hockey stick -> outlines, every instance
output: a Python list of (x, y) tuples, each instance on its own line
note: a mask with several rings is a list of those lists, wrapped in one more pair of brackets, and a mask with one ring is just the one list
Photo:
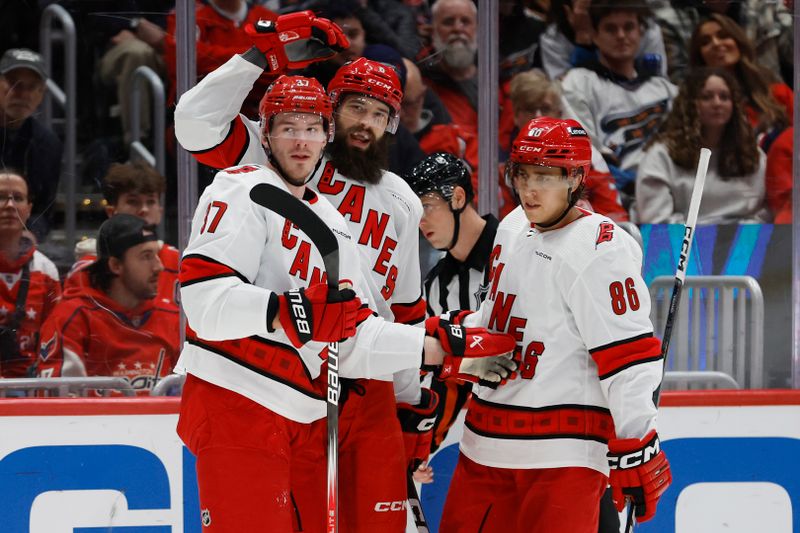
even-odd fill
[[(252, 201), (272, 211), (290, 221), (309, 237), (320, 253), (325, 267), (329, 291), (338, 291), (339, 281), (339, 249), (337, 240), (330, 228), (307, 206), (288, 192), (270, 184), (262, 183), (254, 186), (249, 193)], [(338, 402), (340, 390), (338, 368), (339, 342), (333, 342), (328, 344), (327, 397), (327, 498), (326, 533), (336, 533), (338, 529)]]
[[(699, 209), (711, 153), (708, 148), (701, 148), (699, 160), (685, 227), (669, 308), (666, 321), (664, 334), (662, 338), (662, 348), (663, 370), (665, 373), (670, 342), (674, 324), (676, 318), (686, 274), (691, 247), (694, 236)], [(629, 533), (633, 532), (634, 518), (634, 504), (629, 504), (625, 532)], [(659, 402), (661, 387), (659, 386), (654, 393), (653, 401), (657, 408)]]
[(418, 533), (429, 533), (429, 529), (428, 526), (421, 503), (420, 497), (413, 478), (413, 473), (409, 468), (407, 476), (407, 498), (412, 511), (416, 528)]

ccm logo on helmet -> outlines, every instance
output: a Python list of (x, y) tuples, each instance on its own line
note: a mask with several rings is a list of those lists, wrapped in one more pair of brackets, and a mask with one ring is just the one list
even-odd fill
[(403, 501), (383, 502), (378, 502), (375, 504), (374, 511), (377, 512), (385, 512), (406, 511), (406, 502), (404, 499)]
[(385, 90), (390, 90), (393, 88), (389, 85), (379, 80), (373, 79), (366, 79), (367, 83), (374, 85)]
[(520, 152), (542, 152), (542, 147), (538, 146), (534, 146), (522, 145), (516, 149)]
[(635, 468), (649, 461), (660, 452), (660, 440), (656, 437), (647, 444), (641, 449), (627, 454), (617, 455), (608, 455), (610, 469), (628, 469)]
[(291, 309), (298, 332), (307, 334), (311, 333), (310, 325), (307, 319), (305, 308), (302, 304), (303, 298), (298, 289), (293, 289), (288, 292), (288, 299), (291, 304)]

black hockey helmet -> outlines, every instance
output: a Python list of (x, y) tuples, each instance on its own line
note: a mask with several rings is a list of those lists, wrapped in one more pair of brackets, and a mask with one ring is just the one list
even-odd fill
[(448, 201), (452, 198), (454, 187), (459, 186), (464, 189), (466, 196), (466, 202), (470, 203), (474, 197), (474, 192), (468, 167), (461, 159), (449, 153), (443, 152), (437, 152), (428, 156), (419, 163), (404, 177), (417, 195), (422, 196), (430, 192), (436, 192)]

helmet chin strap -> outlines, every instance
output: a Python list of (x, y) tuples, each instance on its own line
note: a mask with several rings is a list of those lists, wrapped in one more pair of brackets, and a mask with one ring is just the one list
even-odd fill
[(465, 210), (466, 204), (464, 206), (458, 209), (450, 208), (451, 213), (454, 218), (454, 224), (453, 235), (451, 241), (447, 247), (441, 248), (437, 248), (437, 250), (442, 251), (449, 251), (457, 244), (460, 228), (460, 215)]
[(570, 211), (576, 204), (579, 198), (579, 194), (573, 194), (573, 191), (571, 187), (567, 187), (567, 200), (568, 200), (566, 209), (553, 221), (548, 223), (543, 223), (535, 222), (534, 224), (539, 227), (547, 229), (553, 227), (559, 223), (567, 216)]

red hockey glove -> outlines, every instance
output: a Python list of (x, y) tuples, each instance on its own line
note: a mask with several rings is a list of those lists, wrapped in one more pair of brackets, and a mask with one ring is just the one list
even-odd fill
[(643, 439), (614, 439), (609, 442), (608, 458), (610, 469), (609, 482), (612, 488), (613, 498), (618, 511), (623, 511), (625, 504), (625, 499), (630, 498), (635, 508), (635, 516), (639, 522), (647, 521), (654, 516), (658, 500), (670, 484), (672, 479), (669, 463), (660, 446), (660, 442), (655, 430), (651, 430)]
[(434, 425), (437, 417), (437, 410), (439, 398), (435, 392), (427, 388), (422, 388), (422, 396), (420, 402), (416, 405), (401, 402), (397, 406), (397, 414), (402, 429), (408, 468), (413, 472), (427, 459), (430, 453)]
[(484, 328), (469, 328), (450, 321), (447, 315), (427, 319), (425, 323), (426, 333), (440, 341), (445, 352), (451, 355), (445, 356), (438, 378), (443, 379), (453, 378), (495, 387), (504, 383), (510, 373), (517, 369), (517, 364), (511, 357), (517, 343), (511, 335), (502, 333), (493, 333)]
[(262, 20), (245, 26), (245, 31), (251, 38), (255, 46), (265, 55), (269, 71), (278, 73), (287, 69), (302, 69), (315, 62), (322, 61), (349, 47), (349, 41), (339, 26), (327, 19), (315, 17), (312, 11), (302, 11), (279, 16), (275, 22)]
[(310, 340), (329, 342), (341, 341), (355, 334), (359, 308), (361, 307), (361, 301), (351, 289), (329, 291), (328, 285), (318, 282), (307, 289), (293, 289), (278, 297), (278, 312), (279, 320), (285, 332), (294, 346), (299, 348)]

